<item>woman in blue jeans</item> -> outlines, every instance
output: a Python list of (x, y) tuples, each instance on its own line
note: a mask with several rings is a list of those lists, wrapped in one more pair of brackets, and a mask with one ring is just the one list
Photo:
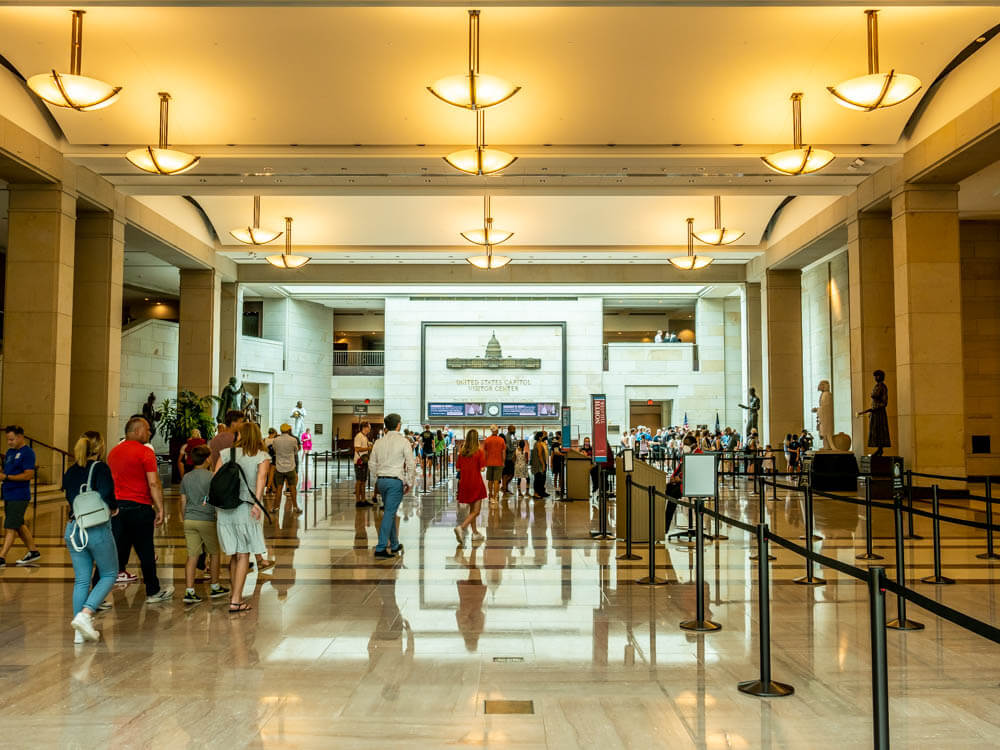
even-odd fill
[[(112, 515), (117, 514), (117, 503), (114, 492), (114, 485), (110, 469), (104, 461), (105, 443), (99, 432), (87, 431), (76, 442), (74, 449), (75, 462), (64, 474), (62, 486), (70, 506), (70, 513), (65, 535), (74, 570), (75, 580), (73, 592), (73, 618), (70, 625), (75, 631), (74, 643), (81, 643), (85, 640), (99, 641), (100, 634), (93, 625), (92, 617), (112, 588), (118, 573), (118, 557), (110, 521), (86, 529), (86, 544), (78, 552), (82, 531), (77, 529), (73, 513), (73, 503), (90, 478), (90, 490), (98, 493), (108, 506)], [(96, 564), (98, 575), (96, 582), (91, 589), (91, 573)]]

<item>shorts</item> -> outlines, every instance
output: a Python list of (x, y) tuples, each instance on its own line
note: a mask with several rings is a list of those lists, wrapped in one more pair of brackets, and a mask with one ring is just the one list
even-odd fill
[(553, 473), (560, 473), (563, 467), (564, 459), (560, 456), (554, 456), (552, 459), (552, 467)]
[(30, 502), (29, 500), (4, 500), (5, 511), (4, 528), (10, 530), (16, 530), (23, 526), (26, 512)]
[(354, 464), (355, 481), (360, 482), (367, 482), (369, 471), (368, 461), (365, 462), (357, 463)]
[(216, 555), (220, 553), (216, 522), (205, 520), (184, 520), (184, 533), (188, 557), (196, 557), (201, 554), (203, 544), (206, 554)]
[(486, 466), (486, 481), (500, 481), (503, 467), (501, 466)]
[(502, 472), (504, 476), (508, 477), (512, 477), (515, 473), (514, 464), (514, 460), (510, 459), (505, 461)]
[(297, 471), (294, 470), (286, 472), (275, 471), (274, 478), (274, 486), (276, 491), (281, 491), (283, 484), (287, 484), (289, 489), (294, 489), (297, 485)]

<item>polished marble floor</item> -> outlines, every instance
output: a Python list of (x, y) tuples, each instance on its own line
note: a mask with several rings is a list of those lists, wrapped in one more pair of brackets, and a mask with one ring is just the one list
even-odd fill
[[(508, 499), (482, 512), (488, 540), (456, 550), (452, 489), (446, 481), (406, 499), (399, 524), (405, 554), (398, 562), (374, 563), (375, 515), (356, 510), (347, 481), (311, 494), (309, 523), (283, 509), (267, 532), (277, 567), (249, 577), (245, 590), (255, 610), (233, 617), (223, 603), (181, 604), (185, 548), (176, 514), (156, 536), (161, 574), (179, 590), (173, 603), (147, 605), (138, 583), (113, 591), (113, 609), (97, 618), (103, 641), (74, 647), (69, 623), (72, 570), (60, 533), (64, 510), (59, 504), (41, 506), (37, 523), (43, 556), (38, 567), (0, 569), (0, 744), (5, 748), (377, 748), (509, 747), (514, 748), (861, 748), (871, 745), (870, 639), (866, 588), (852, 579), (824, 569), (825, 587), (802, 587), (791, 581), (803, 573), (800, 558), (779, 548), (772, 566), (772, 633), (774, 678), (795, 686), (794, 696), (763, 701), (737, 692), (735, 683), (757, 677), (757, 592), (748, 536), (734, 529), (706, 550), (708, 612), (724, 629), (700, 636), (677, 628), (694, 614), (693, 552), (675, 543), (657, 551), (657, 572), (672, 583), (652, 589), (635, 583), (646, 571), (647, 561), (617, 562), (615, 545), (591, 539), (596, 513), (588, 503)], [(978, 747), (1000, 746), (1000, 647), (912, 607), (909, 616), (928, 625), (924, 631), (888, 635), (890, 703), (893, 747)], [(982, 531), (954, 526), (944, 528), (944, 565), (956, 586), (919, 585), (924, 592), (996, 625), (1000, 565), (974, 557), (983, 550)], [(822, 553), (850, 562), (864, 546), (864, 518), (854, 505), (823, 500), (815, 510)], [(766, 504), (773, 528), (795, 539), (803, 527), (800, 497), (786, 494)], [(915, 578), (931, 572), (930, 529), (918, 518), (917, 529), (929, 539), (908, 542), (908, 575)], [(739, 518), (756, 521), (759, 503), (739, 487), (727, 490), (721, 507)], [(875, 550), (892, 558), (891, 517), (875, 511)], [(956, 500), (949, 512), (975, 517)]]

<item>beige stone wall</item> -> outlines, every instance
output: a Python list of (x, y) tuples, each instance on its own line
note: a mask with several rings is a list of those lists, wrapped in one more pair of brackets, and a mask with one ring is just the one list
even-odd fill
[[(156, 393), (158, 408), (165, 399), (175, 399), (177, 391), (178, 351), (178, 323), (156, 320), (147, 320), (124, 329), (121, 334), (121, 364), (119, 414), (121, 424), (117, 425), (117, 432), (112, 434), (112, 443), (116, 441), (124, 427), (124, 423), (133, 414), (139, 413), (150, 392)], [(158, 435), (153, 444), (158, 450), (165, 450), (165, 445)]]
[(815, 417), (810, 410), (818, 404), (818, 383), (824, 379), (830, 381), (834, 400), (835, 431), (849, 433), (852, 427), (851, 404), (850, 342), (848, 284), (848, 258), (846, 251), (804, 270), (802, 279), (803, 425), (815, 435)]
[(738, 403), (745, 403), (746, 396), (745, 391), (742, 312), (743, 302), (740, 297), (728, 297), (723, 300), (724, 339), (724, 360), (725, 400), (724, 409), (720, 411), (721, 425), (738, 428), (743, 432), (741, 425), (745, 423), (743, 410), (739, 408)]
[[(1000, 221), (984, 222), (963, 221), (960, 225), (961, 261), (962, 321), (966, 423), (965, 449), (967, 454), (967, 471), (969, 475), (1000, 474)], [(971, 435), (991, 435), (991, 454), (971, 454)]]

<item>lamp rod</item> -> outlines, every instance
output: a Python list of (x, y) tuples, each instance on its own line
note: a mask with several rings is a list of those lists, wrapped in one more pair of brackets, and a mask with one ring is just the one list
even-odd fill
[(878, 48), (878, 29), (877, 10), (865, 10), (867, 18), (868, 52), (868, 64), (869, 74), (874, 74), (879, 72)]
[(83, 16), (86, 11), (80, 10), (72, 10), (71, 45), (70, 73), (73, 75), (79, 75), (81, 70), (82, 52), (82, 36)]
[(168, 130), (169, 108), (170, 95), (166, 92), (159, 92), (160, 104), (159, 137), (159, 148), (166, 149), (168, 144)]

